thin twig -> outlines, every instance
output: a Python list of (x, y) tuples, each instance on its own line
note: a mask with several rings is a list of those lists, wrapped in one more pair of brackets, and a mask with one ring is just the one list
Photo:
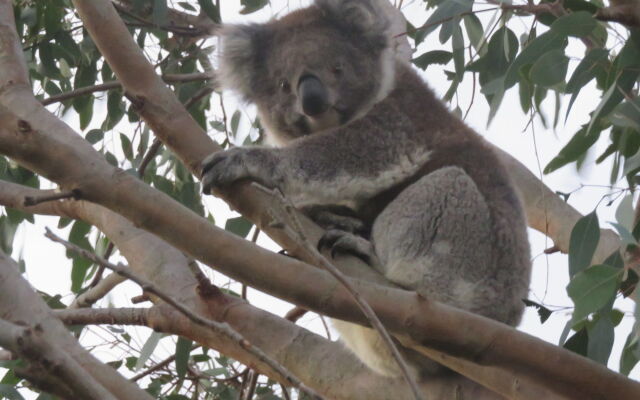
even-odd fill
[[(102, 279), (103, 274), (104, 274), (105, 267), (101, 265), (99, 265), (97, 270), (92, 281), (89, 285), (89, 288), (92, 288), (96, 286)], [(110, 240), (103, 256), (103, 258), (108, 260), (113, 251), (115, 247), (113, 242), (111, 241)]]
[(256, 388), (259, 375), (256, 370), (252, 370), (249, 372), (248, 379), (248, 385), (245, 390), (244, 394), (241, 399), (244, 400), (251, 400), (253, 397)]
[(35, 197), (36, 196), (25, 196), (23, 204), (25, 206), (34, 206), (45, 202), (54, 201), (65, 199), (72, 199), (79, 200), (79, 192), (75, 190), (70, 190), (72, 191), (68, 191)]
[(138, 176), (143, 179), (146, 169), (157, 153), (160, 149), (162, 145), (162, 141), (156, 137), (152, 144), (149, 148), (142, 161), (138, 169)]
[(324, 316), (319, 314), (320, 315), (318, 315), (323, 326), (325, 330), (326, 334), (328, 340), (332, 340), (332, 339), (329, 327), (326, 321)]
[(175, 309), (193, 322), (199, 325), (210, 329), (217, 334), (222, 335), (237, 343), (245, 350), (270, 367), (287, 380), (290, 385), (298, 388), (313, 398), (318, 399), (324, 398), (316, 393), (313, 389), (309, 388), (291, 373), (261, 350), (252, 344), (239, 333), (226, 323), (222, 323), (204, 318), (192, 312), (187, 306), (171, 297), (155, 286), (152, 282), (145, 279), (134, 274), (127, 268), (120, 264), (115, 265), (90, 252), (62, 239), (46, 228), (46, 232), (45, 236), (55, 242), (62, 244), (65, 248), (113, 271), (123, 276), (139, 285), (144, 291), (155, 295), (160, 299)]
[[(366, 300), (359, 293), (346, 276), (325, 257), (317, 249), (307, 238), (295, 213), (293, 204), (278, 190), (270, 190), (260, 185), (254, 184), (254, 187), (258, 188), (280, 199), (280, 203), (284, 206), (284, 210), (288, 216), (294, 233), (297, 237), (297, 241), (307, 252), (311, 258), (313, 264), (322, 268), (329, 272), (349, 293), (374, 329), (378, 332), (398, 364), (402, 373), (412, 392), (415, 399), (419, 400), (423, 398), (419, 391), (418, 386), (407, 365), (390, 335)], [(273, 221), (274, 225), (280, 225), (284, 230), (286, 227), (282, 221)]]
[[(118, 81), (111, 81), (100, 84), (84, 87), (74, 90), (49, 97), (41, 100), (41, 104), (44, 106), (89, 94), (96, 92), (122, 88), (122, 84)], [(214, 75), (210, 73), (205, 73), (197, 72), (199, 73), (179, 74), (167, 74), (162, 76), (163, 81), (167, 83), (178, 83), (204, 80), (215, 79)]]
[(175, 360), (176, 356), (175, 354), (170, 356), (164, 360), (156, 364), (136, 375), (131, 378), (130, 377), (130, 381), (135, 382), (152, 373), (158, 370), (163, 368), (168, 365)]

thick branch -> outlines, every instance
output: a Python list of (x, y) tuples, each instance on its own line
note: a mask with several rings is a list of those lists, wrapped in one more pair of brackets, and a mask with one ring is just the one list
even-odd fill
[[(55, 379), (61, 379), (65, 384), (64, 390), (72, 390), (78, 398), (97, 399), (151, 399), (146, 393), (120, 376), (115, 370), (99, 362), (83, 349), (60, 322), (52, 316), (48, 307), (21, 276), (15, 263), (0, 252), (0, 318), (5, 321), (3, 338), (1, 345), (16, 353), (35, 367), (43, 369)], [(16, 324), (19, 320), (21, 327), (8, 330), (10, 321)], [(0, 2), (0, 11), (3, 8)]]
[(16, 325), (7, 321), (0, 319), (0, 345), (17, 353), (23, 358), (45, 370), (51, 377), (55, 376), (60, 381), (59, 386), (67, 387), (72, 390), (77, 397), (91, 399), (118, 400), (108, 390), (101, 385), (74, 360), (71, 356), (60, 350), (41, 326), (37, 325), (27, 327)]
[[(265, 287), (269, 283), (258, 278), (269, 276), (273, 279), (273, 286), (265, 289), (273, 293), (277, 293), (286, 298), (298, 298), (297, 303), (302, 304), (306, 302), (313, 305), (312, 309), (319, 309), (326, 308), (327, 314), (361, 322), (360, 317), (348, 316), (349, 311), (337, 309), (337, 304), (333, 303), (328, 305), (318, 304), (318, 299), (326, 298), (334, 293), (338, 302), (343, 307), (350, 302), (343, 297), (346, 293), (341, 293), (339, 289), (335, 289), (332, 282), (326, 276), (316, 275), (322, 271), (311, 270), (304, 264), (291, 260), (279, 258), (268, 253), (245, 246), (232, 240), (228, 236), (199, 220), (194, 221), (193, 216), (186, 214), (184, 210), (172, 203), (167, 203), (165, 198), (156, 205), (157, 195), (148, 192), (132, 183), (130, 178), (116, 172), (110, 167), (96, 171), (87, 171), (80, 175), (69, 165), (61, 165), (54, 174), (62, 184), (66, 184), (72, 187), (81, 187), (89, 197), (105, 204), (167, 239), (179, 247), (188, 251), (211, 264), (215, 265), (241, 280), (254, 283), (257, 287)], [(434, 347), (446, 348), (451, 352), (451, 347), (462, 346), (455, 348), (465, 354), (474, 354), (473, 348), (480, 351), (490, 344), (495, 344), (490, 348), (493, 352), (497, 347), (504, 351), (508, 349), (495, 345), (496, 341), (492, 340), (492, 329), (476, 327), (484, 334), (474, 338), (468, 344), (461, 336), (460, 332), (452, 332), (450, 327), (448, 331), (446, 326), (439, 327), (439, 318), (435, 318), (428, 325), (431, 329), (435, 323), (438, 327), (430, 337), (422, 340), (423, 345), (431, 343)], [(368, 296), (377, 297), (378, 301), (370, 301), (372, 305), (379, 305), (381, 310), (393, 303), (383, 304), (379, 301), (381, 297), (398, 299), (399, 309), (406, 313), (403, 315), (412, 315), (411, 310), (415, 313), (421, 306), (417, 304), (411, 294), (401, 294), (405, 292), (375, 287), (368, 285), (369, 289), (365, 291)], [(12, 142), (16, 142), (17, 137), (25, 136), (34, 137), (33, 133), (39, 132), (48, 127), (57, 131), (68, 129), (57, 126), (56, 130), (52, 121), (47, 122), (43, 116), (35, 117), (28, 113), (38, 111), (32, 106), (21, 110), (15, 110), (22, 114), (24, 118), (30, 117), (30, 121), (36, 126), (36, 131), (26, 130), (27, 135), (16, 134), (21, 130), (15, 128), (18, 121), (8, 124), (15, 133), (7, 134), (7, 147)], [(28, 148), (7, 150), (24, 163), (43, 172), (55, 165), (51, 160), (44, 160), (44, 163), (36, 158), (35, 150), (32, 143)], [(399, 332), (406, 331), (414, 333), (421, 336), (419, 331), (427, 325), (424, 319), (412, 329), (403, 325), (402, 321), (395, 312), (387, 309), (387, 313), (383, 319), (386, 325)], [(594, 393), (602, 393), (603, 386), (594, 383), (599, 379), (591, 379), (587, 382), (577, 381), (575, 375), (561, 384), (565, 386), (575, 386), (575, 388), (563, 388), (571, 393), (576, 390)], [(83, 150), (73, 155), (87, 160), (77, 159), (73, 161), (84, 166), (88, 165), (93, 166), (96, 161), (96, 155), (84, 154), (86, 147), (78, 143), (78, 148)], [(263, 275), (251, 268), (261, 268), (255, 263), (265, 263), (261, 265), (274, 265), (279, 262), (283, 267), (285, 274), (281, 275), (279, 271), (270, 271)], [(583, 361), (581, 365), (597, 376), (609, 376), (604, 381), (615, 382), (619, 379), (609, 375), (601, 369), (594, 369), (592, 365), (585, 365)], [(14, 92), (6, 98), (14, 98), (21, 101), (14, 104), (30, 104), (24, 95)], [(562, 351), (551, 346), (547, 345), (544, 354), (548, 356), (556, 353), (566, 355)], [(230, 248), (229, 254), (215, 254), (208, 248)], [(321, 282), (320, 290), (309, 290), (309, 282)], [(54, 147), (63, 153), (68, 152), (69, 148), (61, 143), (57, 143)], [(473, 317), (468, 320), (462, 318), (463, 324), (458, 326), (474, 326)], [(172, 229), (176, 227), (176, 222), (191, 228), (187, 230)], [(618, 390), (625, 388), (630, 389), (626, 382), (613, 386)], [(440, 305), (429, 305), (446, 314), (455, 311), (440, 309)], [(62, 135), (73, 143), (73, 133)], [(192, 158), (189, 165), (194, 166), (200, 158)], [(580, 364), (580, 358), (564, 360), (568, 362), (574, 362)], [(320, 297), (312, 299), (304, 299), (311, 293)], [(286, 281), (296, 277), (293, 287)], [(83, 179), (87, 174), (92, 176), (92, 182)], [(430, 316), (439, 316), (432, 308)], [(538, 367), (544, 369), (545, 360), (541, 362)], [(521, 359), (520, 364), (527, 364), (527, 360)], [(565, 378), (565, 374), (559, 372), (558, 376)], [(184, 153), (183, 158), (188, 159), (189, 154)], [(450, 315), (442, 321), (452, 319)], [(167, 210), (175, 211), (174, 215), (167, 215), (172, 213)], [(300, 287), (307, 291), (302, 294)], [(134, 204), (130, 210), (126, 208), (132, 205), (128, 203)], [(195, 239), (190, 243), (186, 243), (189, 239)], [(450, 346), (442, 345), (448, 341)], [(184, 134), (184, 130), (175, 130)], [(213, 242), (223, 246), (223, 247), (216, 246)], [(102, 2), (91, 2), (96, 5)], [(86, 164), (81, 161), (92, 161)], [(250, 274), (259, 274), (251, 276), (244, 276)], [(388, 297), (381, 295), (386, 292)], [(10, 101), (3, 104), (13, 104)], [(252, 272), (240, 271), (246, 269)], [(354, 308), (348, 308), (352, 313)], [(499, 363), (500, 356), (496, 355)], [(111, 184), (104, 184), (111, 180)], [(98, 181), (98, 188), (94, 183)], [(425, 316), (430, 313), (419, 314)], [(171, 134), (170, 130), (164, 132)], [(246, 204), (251, 204), (248, 199)], [(253, 214), (258, 219), (258, 215)], [(542, 375), (546, 375), (543, 370)], [(118, 196), (122, 197), (119, 201)]]
[(41, 190), (5, 181), (0, 181), (0, 205), (16, 209), (28, 213), (46, 215), (53, 215), (70, 217), (67, 207), (68, 202), (60, 201), (45, 202), (32, 206), (25, 206), (25, 200), (27, 197), (40, 198), (46, 196), (54, 195), (59, 192), (55, 190)]
[[(75, 253), (111, 270), (123, 276), (141, 286), (144, 291), (154, 295), (196, 324), (209, 329), (219, 335), (227, 337), (228, 339), (237, 343), (251, 353), (259, 360), (267, 365), (276, 371), (285, 378), (288, 384), (297, 388), (304, 392), (312, 398), (322, 399), (323, 398), (304, 385), (298, 378), (294, 376), (282, 366), (244, 338), (241, 334), (236, 331), (227, 324), (221, 324), (216, 321), (203, 317), (195, 313), (181, 302), (177, 301), (149, 280), (138, 276), (122, 265), (115, 265), (78, 246), (73, 244), (58, 237), (48, 230), (46, 236), (52, 240), (62, 244), (67, 250), (71, 250)], [(216, 295), (219, 290), (215, 288)]]
[[(365, 320), (357, 310), (349, 294), (324, 272), (293, 259), (271, 253), (214, 226), (162, 193), (154, 190), (130, 175), (117, 170), (98, 156), (94, 149), (48, 113), (27, 106), (21, 108), (33, 122), (33, 126), (3, 111), (0, 117), (0, 150), (17, 161), (58, 182), (63, 187), (72, 187), (91, 200), (96, 201), (122, 214), (140, 226), (157, 234), (176, 246), (233, 278), (304, 307), (337, 318), (364, 324)], [(413, 293), (354, 281), (357, 289), (375, 310), (387, 328), (397, 335), (408, 335), (417, 343), (483, 364), (507, 368), (535, 379), (555, 383), (554, 390), (575, 396), (593, 396), (616, 393), (622, 397), (640, 393), (640, 385), (572, 353), (536, 339), (493, 321), (436, 303), (422, 300)], [(464, 326), (475, 335), (459, 331), (459, 326)], [(64, 154), (66, 162), (53, 155)], [(57, 131), (55, 136), (46, 133), (49, 129)], [(26, 93), (18, 104), (26, 104)], [(576, 367), (567, 371), (566, 364)], [(522, 347), (532, 350), (524, 353)], [(228, 249), (222, 253), (215, 249)]]

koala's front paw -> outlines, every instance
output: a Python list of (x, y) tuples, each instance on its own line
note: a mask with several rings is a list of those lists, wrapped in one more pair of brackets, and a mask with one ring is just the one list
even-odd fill
[(265, 149), (249, 148), (235, 148), (228, 150), (214, 153), (205, 159), (202, 164), (202, 174), (203, 193), (209, 193), (214, 188), (222, 188), (242, 179), (252, 179), (266, 186), (274, 187), (274, 164)]

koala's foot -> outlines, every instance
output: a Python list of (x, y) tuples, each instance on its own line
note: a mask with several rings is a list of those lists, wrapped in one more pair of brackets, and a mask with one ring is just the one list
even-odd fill
[(375, 267), (379, 266), (379, 262), (372, 243), (365, 239), (352, 233), (343, 230), (335, 229), (328, 229), (318, 243), (318, 249), (322, 250), (326, 248), (331, 248), (331, 257), (334, 258), (337, 253), (347, 253), (358, 257), (368, 264)]

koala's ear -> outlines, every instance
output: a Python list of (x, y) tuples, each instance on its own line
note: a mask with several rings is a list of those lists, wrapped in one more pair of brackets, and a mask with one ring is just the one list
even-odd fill
[(218, 34), (220, 41), (220, 53), (218, 73), (219, 77), (218, 81), (222, 88), (233, 90), (242, 95), (245, 100), (250, 100), (253, 88), (252, 81), (258, 73), (260, 56), (265, 50), (266, 30), (264, 25), (254, 24), (247, 25), (226, 25), (219, 30)]
[(388, 13), (388, 7), (392, 7), (388, 0), (316, 0), (315, 4), (335, 21), (341, 21), (346, 28), (353, 29), (365, 35), (382, 35), (386, 36), (387, 31), (390, 25), (390, 21)]

